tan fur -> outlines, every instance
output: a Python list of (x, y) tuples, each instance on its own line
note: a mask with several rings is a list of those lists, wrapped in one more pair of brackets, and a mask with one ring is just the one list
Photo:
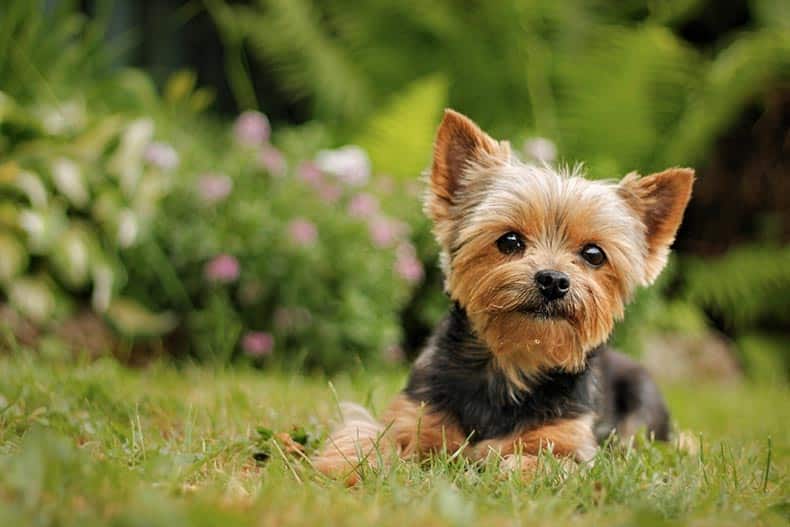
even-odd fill
[(481, 130), (474, 122), (456, 111), (446, 109), (435, 140), (432, 168), (429, 183), (429, 193), (426, 198), (425, 213), (434, 221), (434, 233), (440, 240), (448, 236), (446, 229), (456, 203), (456, 197), (465, 190), (466, 182), (464, 174), (474, 167), (496, 166), (505, 162), (510, 158), (510, 148), (507, 142), (497, 142)]
[(421, 456), (426, 453), (444, 450), (452, 453), (459, 449), (466, 439), (458, 426), (452, 423), (448, 417), (431, 409), (430, 406), (419, 404), (401, 394), (395, 400), (385, 414), (381, 420), (389, 426), (388, 436), (396, 443), (403, 457)]
[(404, 459), (421, 457), (442, 451), (453, 453), (460, 451), (471, 460), (483, 460), (492, 454), (502, 456), (504, 469), (520, 468), (525, 470), (533, 468), (540, 451), (550, 450), (554, 456), (570, 458), (579, 461), (588, 461), (594, 456), (596, 445), (592, 429), (593, 415), (555, 421), (535, 429), (522, 431), (500, 438), (485, 440), (470, 446), (460, 429), (449, 418), (426, 405), (417, 403), (401, 394), (392, 404), (383, 417), (381, 423), (376, 422), (363, 408), (349, 404), (360, 417), (351, 417), (344, 408), (347, 419), (332, 435), (322, 451), (312, 459), (313, 466), (324, 474), (337, 478), (344, 477), (347, 484), (352, 485), (358, 482), (365, 465), (379, 467), (392, 460), (394, 454)]
[(458, 427), (443, 415), (400, 394), (392, 403), (379, 423), (365, 409), (357, 405), (343, 403), (343, 422), (331, 435), (325, 446), (312, 460), (313, 467), (332, 478), (345, 477), (347, 484), (356, 484), (365, 466), (378, 467), (386, 464), (395, 455), (405, 458), (416, 457), (445, 449), (449, 452), (455, 452), (464, 444), (465, 438)]
[(500, 438), (486, 440), (474, 445), (472, 457), (478, 459), (484, 459), (491, 451), (504, 457), (517, 454), (535, 456), (543, 450), (550, 450), (556, 457), (566, 457), (585, 462), (592, 459), (597, 449), (597, 445), (592, 428), (594, 417), (590, 414), (574, 419), (564, 419), (549, 423), (538, 428), (519, 432)]
[(366, 464), (370, 466), (378, 466), (387, 458), (398, 452), (396, 446), (386, 435), (384, 427), (378, 422), (361, 406), (348, 403), (343, 403), (341, 407), (342, 415), (342, 422), (332, 433), (321, 451), (311, 459), (312, 465), (321, 472), (333, 478), (345, 478), (347, 484), (352, 485), (358, 481)]
[(627, 175), (621, 183), (619, 190), (621, 195), (639, 216), (644, 224), (647, 243), (647, 253), (643, 285), (650, 285), (657, 277), (666, 264), (670, 247), (682, 221), (684, 212), (689, 201), (694, 180), (694, 170), (687, 168), (671, 168), (662, 172), (639, 178), (635, 173)]
[[(560, 367), (572, 372), (583, 366), (586, 352), (605, 341), (617, 319), (621, 318), (628, 298), (642, 278), (640, 256), (647, 251), (639, 219), (618, 195), (614, 184), (587, 181), (575, 173), (558, 173), (548, 168), (528, 166), (512, 161), (493, 175), (484, 170), (479, 175), (479, 195), (466, 195), (467, 203), (461, 217), (455, 222), (456, 238), (464, 242), (444, 248), (448, 252), (447, 288), (452, 297), (464, 305), (477, 333), (481, 335), (495, 354), (497, 361), (514, 384), (523, 390), (523, 375), (536, 376), (545, 369)], [(570, 295), (571, 306), (565, 320), (543, 320), (528, 317), (515, 309), (529, 297), (534, 273), (547, 268), (563, 271), (569, 275), (574, 286)], [(507, 231), (516, 231), (524, 236), (528, 247), (523, 255), (504, 256), (496, 249), (495, 240)], [(606, 251), (608, 263), (598, 269), (590, 268), (578, 254), (586, 243), (596, 243)]]

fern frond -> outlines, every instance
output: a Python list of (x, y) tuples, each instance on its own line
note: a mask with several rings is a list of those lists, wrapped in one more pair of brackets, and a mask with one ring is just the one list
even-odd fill
[(223, 10), (224, 16), (216, 19), (225, 32), (236, 32), (240, 30), (255, 52), (261, 56), (277, 70), (283, 87), (296, 99), (309, 98), (314, 104), (316, 116), (331, 122), (354, 123), (367, 114), (371, 107), (371, 97), (367, 79), (323, 22), (322, 13), (308, 0), (260, 0), (258, 8), (237, 7)]
[(677, 126), (670, 135), (670, 140), (659, 157), (665, 165), (692, 165), (703, 159), (713, 142), (739, 114), (746, 103), (773, 81), (790, 78), (790, 35), (787, 31), (766, 29), (740, 38), (720, 53), (701, 80), (697, 95), (691, 99), (684, 114), (679, 118)]
[[(26, 0), (8, 0), (0, 11), (0, 90), (12, 95), (23, 102), (37, 96), (43, 96), (51, 103), (55, 103), (64, 90), (68, 90), (88, 78), (96, 78), (104, 71), (112, 58), (113, 46), (108, 46), (106, 39), (106, 21), (104, 16), (89, 20), (79, 13), (75, 7), (78, 2), (67, 0), (55, 3), (50, 9), (45, 9), (42, 2)], [(99, 2), (99, 7), (106, 6), (107, 2)]]
[(375, 115), (355, 142), (369, 152), (375, 170), (403, 179), (415, 179), (430, 163), (431, 147), (440, 113), (446, 103), (447, 85), (446, 80), (440, 76), (433, 76), (417, 81), (408, 86), (405, 91), (393, 98), (389, 105)]
[(684, 260), (685, 269), (683, 275), (687, 283), (685, 294), (688, 300), (708, 308), (712, 308), (721, 313), (729, 323), (736, 327), (747, 325), (766, 315), (778, 316), (785, 320), (790, 320), (790, 246), (778, 248), (764, 247), (741, 247), (730, 251), (727, 255), (715, 260), (688, 258)]
[[(557, 105), (565, 150), (571, 157), (595, 162), (606, 158), (616, 160), (621, 171), (635, 169), (657, 169), (654, 152), (663, 139), (668, 127), (674, 122), (683, 106), (684, 94), (692, 83), (697, 62), (694, 53), (663, 27), (647, 25), (636, 29), (602, 28), (590, 47), (579, 56), (566, 56), (561, 66), (561, 89)], [(607, 174), (611, 177), (619, 174)]]

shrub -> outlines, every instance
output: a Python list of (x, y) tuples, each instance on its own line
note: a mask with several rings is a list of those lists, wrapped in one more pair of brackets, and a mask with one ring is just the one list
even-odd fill
[(84, 305), (108, 320), (120, 334), (131, 338), (164, 336), (179, 328), (170, 345), (205, 358), (227, 360), (242, 354), (263, 362), (269, 356), (286, 363), (333, 370), (360, 358), (375, 359), (398, 344), (400, 333), (397, 316), (412, 284), (421, 281), (423, 269), (409, 240), (410, 228), (378, 207), (385, 188), (373, 187), (367, 155), (359, 148), (320, 151), (314, 160), (288, 157), (270, 143), (268, 123), (262, 114), (245, 113), (232, 129), (185, 110), (199, 108), (202, 97), (188, 76), (178, 75), (167, 85), (163, 102), (139, 73), (118, 75), (113, 90), (128, 95), (118, 107), (88, 106), (76, 88), (73, 97), (47, 112), (39, 99), (23, 103), (1, 92), (0, 133), (2, 211), (0, 289), (13, 307), (40, 327), (55, 327)]

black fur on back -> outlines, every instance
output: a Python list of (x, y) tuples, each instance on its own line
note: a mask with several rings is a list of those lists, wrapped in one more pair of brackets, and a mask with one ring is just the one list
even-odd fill
[(529, 379), (529, 390), (517, 390), (494, 364), (492, 354), (475, 335), (463, 308), (456, 304), (446, 319), (441, 323), (429, 344), (426, 357), (418, 361), (412, 371), (405, 392), (413, 401), (424, 401), (434, 409), (451, 417), (472, 442), (503, 436), (515, 431), (535, 428), (556, 419), (577, 417), (595, 412), (599, 398), (596, 380), (599, 349), (589, 353), (585, 368), (581, 372), (571, 373), (558, 369), (546, 372), (537, 379)]

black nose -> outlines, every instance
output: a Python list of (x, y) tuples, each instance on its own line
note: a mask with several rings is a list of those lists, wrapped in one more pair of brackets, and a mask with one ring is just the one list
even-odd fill
[(570, 279), (568, 275), (562, 272), (551, 270), (541, 270), (535, 274), (535, 281), (542, 295), (548, 300), (552, 300), (562, 298), (568, 292), (570, 285)]

